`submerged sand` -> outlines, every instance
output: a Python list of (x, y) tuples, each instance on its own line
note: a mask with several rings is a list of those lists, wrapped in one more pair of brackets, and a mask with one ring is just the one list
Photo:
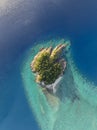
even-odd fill
[[(25, 90), (28, 100), (30, 106), (34, 114), (39, 125), (41, 130), (97, 130), (97, 87), (95, 86), (84, 78), (82, 76), (78, 71), (75, 66), (74, 62), (73, 62), (71, 53), (69, 49), (69, 47), (68, 46), (66, 55), (67, 63), (67, 67), (65, 73), (61, 82), (60, 82), (58, 90), (55, 95), (49, 94), (46, 90), (42, 90), (35, 81), (35, 77), (33, 73), (31, 71), (30, 66), (29, 66), (33, 58), (37, 53), (39, 49), (39, 48), (46, 47), (51, 45), (55, 46), (59, 44), (60, 42), (64, 44), (64, 38), (63, 40), (59, 40), (45, 41), (39, 44), (38, 44), (31, 49), (29, 50), (28, 54), (25, 59), (23, 66), (22, 72), (22, 76)], [(68, 44), (70, 43), (67, 40)]]

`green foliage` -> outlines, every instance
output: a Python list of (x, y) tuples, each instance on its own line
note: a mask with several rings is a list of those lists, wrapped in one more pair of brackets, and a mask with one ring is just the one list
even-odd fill
[(50, 59), (50, 54), (45, 52), (46, 53), (42, 53), (42, 54), (38, 56), (37, 60), (35, 60), (34, 64), (34, 68), (37, 73), (38, 71), (38, 76), (37, 77), (38, 81), (42, 82), (40, 81), (42, 81), (46, 84), (51, 84), (55, 82), (55, 81), (61, 73), (62, 71), (62, 66), (60, 62), (55, 62), (55, 60)]

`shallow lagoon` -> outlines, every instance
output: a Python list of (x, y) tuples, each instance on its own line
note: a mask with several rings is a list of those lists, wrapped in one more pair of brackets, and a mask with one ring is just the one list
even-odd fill
[(25, 60), (23, 62), (23, 68), (21, 71), (22, 76), (24, 85), (24, 87), (29, 104), (34, 114), (39, 125), (42, 130), (91, 130), (96, 130), (97, 126), (97, 94), (96, 96), (97, 91), (97, 87), (95, 86), (82, 76), (77, 69), (73, 61), (71, 50), (67, 47), (66, 57), (68, 64), (67, 63), (67, 68), (62, 81), (59, 88), (55, 96), (48, 94), (45, 95), (41, 88), (39, 88), (39, 87), (35, 81), (35, 78), (30, 69), (30, 65), (31, 61), (35, 55), (41, 47), (53, 45), (54, 46), (60, 43), (64, 43), (64, 39), (60, 40), (61, 39), (54, 40), (54, 39), (50, 41), (44, 41), (36, 44), (33, 48), (29, 49), (27, 53), (25, 54), (26, 56)]

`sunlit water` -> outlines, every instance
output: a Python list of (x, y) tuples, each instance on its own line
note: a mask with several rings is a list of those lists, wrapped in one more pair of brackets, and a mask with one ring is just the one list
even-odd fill
[[(24, 85), (25, 92), (30, 106), (35, 116), (41, 130), (97, 130), (97, 87), (95, 86), (82, 76), (77, 69), (74, 62), (73, 61), (72, 54), (69, 48), (70, 47), (72, 47), (72, 45), (67, 47), (65, 57), (67, 61), (67, 68), (65, 72), (64, 76), (61, 82), (58, 90), (56, 94), (52, 95), (43, 91), (42, 90), (35, 81), (35, 77), (30, 68), (30, 64), (33, 58), (37, 53), (41, 47), (54, 46), (60, 43), (64, 43), (64, 39), (60, 40), (56, 39), (58, 40), (44, 41), (42, 42), (35, 45), (35, 46), (28, 50), (28, 51), (25, 55), (25, 60), (24, 58), (23, 64), (21, 68), (21, 72)], [(68, 40), (67, 43), (69, 43)]]

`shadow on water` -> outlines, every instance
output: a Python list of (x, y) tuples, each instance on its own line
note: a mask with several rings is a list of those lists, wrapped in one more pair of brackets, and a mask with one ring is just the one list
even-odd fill
[(64, 74), (62, 79), (58, 85), (58, 87), (56, 93), (54, 93), (48, 89), (47, 88), (47, 92), (44, 88), (43, 91), (43, 92), (46, 96), (49, 101), (48, 95), (50, 94), (50, 95), (55, 97), (59, 99), (61, 102), (65, 103), (66, 99), (68, 99), (72, 101), (73, 102), (76, 100), (80, 100), (80, 97), (77, 90), (76, 85), (74, 81), (72, 71), (71, 72), (70, 67), (68, 63), (67, 66), (67, 67)]
[(70, 99), (73, 103), (75, 100), (80, 100), (79, 97), (79, 95), (78, 95), (74, 80), (72, 74), (71, 70), (70, 69), (68, 64), (64, 74), (63, 78), (59, 85), (58, 92), (57, 90), (56, 96), (63, 102), (65, 102), (66, 98)]
[[(80, 99), (77, 88), (76, 83), (74, 81), (73, 75), (69, 64), (68, 63), (68, 59), (67, 59), (65, 54), (68, 52), (66, 50), (62, 55), (63, 58), (66, 59), (67, 63), (67, 67), (66, 68), (62, 79), (58, 85), (56, 93), (54, 93), (48, 89), (47, 88), (48, 93), (56, 97), (61, 101), (64, 103), (65, 103), (65, 100), (68, 99), (72, 101), (73, 102), (76, 100), (80, 100)], [(47, 94), (47, 92), (44, 93)]]

